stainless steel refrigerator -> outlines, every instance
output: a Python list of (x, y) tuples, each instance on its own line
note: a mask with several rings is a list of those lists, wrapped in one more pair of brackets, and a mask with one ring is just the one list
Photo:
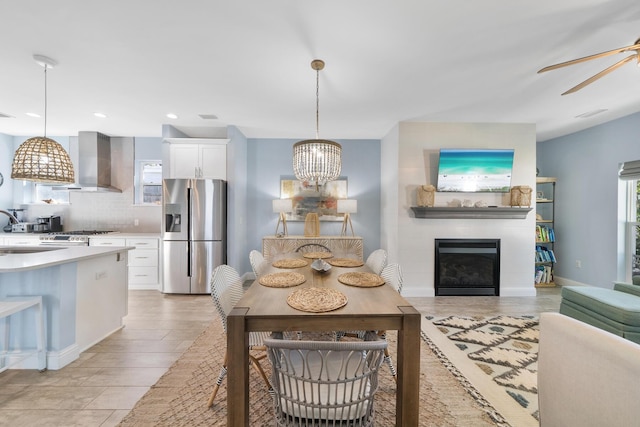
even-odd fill
[(219, 265), (226, 263), (226, 182), (221, 180), (203, 179), (164, 179), (163, 185), (162, 237), (163, 243), (163, 293), (204, 294), (210, 293), (210, 279), (212, 271)]

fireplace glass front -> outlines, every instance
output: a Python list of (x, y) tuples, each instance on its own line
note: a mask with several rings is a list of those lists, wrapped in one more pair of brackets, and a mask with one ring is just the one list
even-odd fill
[(469, 295), (498, 296), (500, 289), (499, 283), (500, 249), (500, 239), (435, 239), (435, 296), (460, 296)]

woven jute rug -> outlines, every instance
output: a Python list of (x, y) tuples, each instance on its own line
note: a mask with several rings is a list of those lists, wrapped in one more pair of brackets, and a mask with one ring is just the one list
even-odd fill
[[(207, 408), (207, 402), (223, 361), (226, 341), (219, 319), (214, 319), (212, 323), (195, 341), (192, 345), (144, 396), (121, 422), (120, 426), (226, 426), (226, 379), (219, 391), (212, 408)], [(420, 426), (446, 427), (455, 426), (492, 426), (509, 427), (502, 417), (456, 370), (423, 332), (420, 357)], [(250, 373), (250, 426), (272, 426), (272, 402), (264, 383), (252, 367)], [(380, 372), (380, 387), (375, 398), (376, 426), (395, 426), (395, 399), (396, 385), (387, 366), (383, 365)], [(397, 335), (396, 331), (388, 331), (387, 336), (390, 352), (395, 362)], [(269, 363), (264, 361), (263, 366), (270, 375)]]

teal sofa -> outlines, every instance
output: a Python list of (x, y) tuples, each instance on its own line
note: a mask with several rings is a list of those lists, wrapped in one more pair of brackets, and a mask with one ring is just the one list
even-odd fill
[(640, 286), (626, 283), (615, 282), (613, 289), (608, 289), (596, 287), (578, 286), (566, 286), (562, 288), (561, 293), (562, 298), (560, 308), (560, 313), (566, 315), (634, 342), (640, 344)]

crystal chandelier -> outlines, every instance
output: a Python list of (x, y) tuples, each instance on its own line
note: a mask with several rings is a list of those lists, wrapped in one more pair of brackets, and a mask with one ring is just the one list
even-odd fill
[(58, 63), (50, 58), (40, 55), (33, 55), (34, 60), (40, 65), (44, 67), (45, 78), (44, 115), (44, 136), (29, 138), (20, 145), (16, 151), (13, 157), (11, 178), (15, 179), (39, 182), (67, 184), (65, 183), (75, 183), (73, 165), (68, 154), (62, 146), (54, 140), (46, 137), (47, 101), (47, 84), (46, 73), (48, 68), (52, 68)]
[(341, 145), (333, 141), (321, 139), (319, 139), (319, 71), (323, 69), (325, 64), (322, 60), (316, 59), (311, 62), (312, 69), (316, 70), (316, 139), (305, 140), (295, 143), (293, 147), (293, 168), (296, 178), (301, 181), (306, 181), (315, 182), (317, 186), (336, 179), (340, 176), (341, 170)]

